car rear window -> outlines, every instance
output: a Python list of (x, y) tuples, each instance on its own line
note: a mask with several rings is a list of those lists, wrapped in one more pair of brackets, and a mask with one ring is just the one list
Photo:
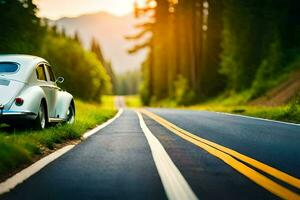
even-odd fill
[(17, 71), (19, 67), (20, 66), (16, 63), (6, 62), (0, 62), (0, 74), (3, 73), (13, 73), (17, 72)]

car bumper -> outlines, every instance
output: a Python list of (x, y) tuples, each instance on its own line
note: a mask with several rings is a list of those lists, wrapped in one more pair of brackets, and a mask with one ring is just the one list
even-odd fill
[(33, 120), (35, 119), (37, 115), (35, 113), (28, 111), (18, 111), (4, 110), (0, 110), (0, 122), (6, 122), (12, 120), (24, 119)]

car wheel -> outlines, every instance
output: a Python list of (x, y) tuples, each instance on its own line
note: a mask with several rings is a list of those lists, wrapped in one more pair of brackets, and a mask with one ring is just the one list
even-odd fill
[(70, 104), (67, 114), (67, 118), (66, 123), (69, 124), (74, 124), (75, 120), (75, 111), (73, 106), (71, 105)]
[(47, 121), (45, 120), (47, 120), (46, 111), (44, 104), (42, 103), (40, 106), (39, 110), (38, 115), (34, 122), (34, 128), (40, 130), (45, 129)]

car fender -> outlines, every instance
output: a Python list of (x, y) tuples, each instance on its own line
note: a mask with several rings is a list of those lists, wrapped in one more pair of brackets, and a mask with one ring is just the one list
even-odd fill
[(21, 111), (31, 112), (37, 114), (39, 110), (42, 99), (45, 99), (46, 102), (45, 94), (43, 90), (38, 86), (31, 86), (23, 89), (21, 93), (16, 97), (18, 97), (22, 98), (24, 101), (24, 103), (20, 106), (16, 105), (15, 102), (12, 105), (10, 109), (10, 110), (23, 112)]
[[(69, 107), (72, 104), (70, 103), (74, 103), (73, 96), (69, 93), (64, 91), (60, 91), (57, 96), (56, 107), (56, 117), (61, 119), (65, 119), (67, 118), (67, 114)], [(75, 106), (74, 104), (74, 108), (75, 110)]]

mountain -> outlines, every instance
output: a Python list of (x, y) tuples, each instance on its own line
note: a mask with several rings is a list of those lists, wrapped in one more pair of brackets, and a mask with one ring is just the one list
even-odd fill
[(67, 34), (73, 36), (75, 31), (79, 33), (81, 40), (86, 48), (89, 48), (92, 37), (96, 38), (99, 42), (102, 47), (104, 55), (106, 59), (111, 61), (115, 72), (118, 73), (123, 73), (127, 71), (131, 71), (140, 68), (141, 63), (145, 60), (146, 56), (146, 50), (142, 51), (135, 55), (127, 55), (127, 49), (131, 46), (129, 42), (124, 39), (124, 36), (136, 32), (134, 26), (137, 22), (132, 14), (124, 16), (115, 16), (111, 14), (103, 12), (98, 12), (100, 13), (88, 14), (73, 18), (62, 18), (51, 23), (56, 24), (59, 29), (64, 28)]

